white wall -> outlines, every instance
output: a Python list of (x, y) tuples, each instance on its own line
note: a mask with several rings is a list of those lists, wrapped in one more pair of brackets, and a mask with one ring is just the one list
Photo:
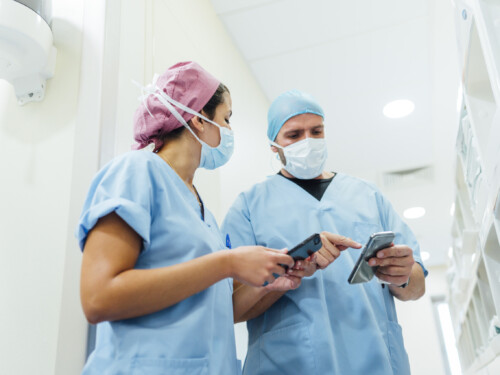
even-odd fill
[[(432, 93), (434, 132), (433, 156), (435, 171), (436, 187), (429, 193), (441, 197), (450, 197), (450, 202), (453, 194), (454, 168), (453, 163), (455, 155), (454, 149), (456, 130), (458, 123), (457, 100), (459, 77), (457, 44), (453, 16), (453, 3), (449, 1), (436, 1), (431, 3), (431, 43), (432, 49), (429, 63), (432, 69), (433, 88)], [(431, 298), (435, 296), (447, 296), (446, 279), (446, 265), (429, 267), (429, 275), (426, 280), (427, 291), (424, 297), (414, 302), (397, 303), (398, 318), (403, 328), (403, 333), (413, 375), (436, 374), (445, 374), (438, 334), (438, 330), (433, 313)], [(449, 219), (439, 224), (449, 229), (445, 232), (436, 227), (436, 235), (444, 240), (439, 243), (426, 241), (421, 241), (421, 251), (428, 251), (431, 255), (430, 264), (437, 264), (432, 258), (434, 253), (439, 249), (442, 254), (443, 250), (435, 247), (439, 246), (447, 248), (446, 243), (451, 243), (451, 216), (446, 215), (450, 208), (448, 200), (443, 199), (441, 203), (436, 203)], [(395, 198), (397, 204), (397, 194), (388, 194), (390, 198)], [(420, 221), (426, 221), (424, 216)], [(412, 222), (408, 220), (411, 227)]]
[(100, 108), (110, 100), (101, 100), (103, 69), (106, 61), (104, 52), (106, 7), (109, 15), (117, 1), (99, 2), (85, 2), (81, 0), (54, 0), (52, 29), (58, 54), (55, 75), (48, 83), (45, 101), (18, 107), (12, 88), (5, 81), (0, 81), (0, 171), (4, 177), (0, 186), (0, 256), (0, 298), (3, 302), (0, 314), (0, 374), (79, 374), (84, 363), (86, 348), (87, 326), (81, 309), (78, 289), (81, 255), (73, 234), (89, 183), (99, 164), (100, 132), (107, 127), (100, 126), (108, 111)]
[(29, 104), (23, 107), (18, 106), (12, 87), (4, 81), (0, 81), (0, 171), (2, 178), (0, 189), (0, 298), (2, 302), (0, 310), (0, 374), (54, 374), (56, 359), (63, 272), (67, 240), (75, 128), (79, 86), (83, 12), (83, 1), (54, 0), (53, 5), (53, 29), (55, 44), (58, 50), (55, 77), (48, 82), (46, 96), (43, 102)]
[(446, 296), (446, 266), (429, 267), (429, 274), (426, 280), (426, 293), (422, 298), (416, 301), (404, 302), (397, 301), (396, 306), (399, 322), (403, 329), (403, 335), (406, 349), (408, 353), (412, 375), (446, 375), (442, 356), (439, 338), (439, 328), (436, 324), (432, 303), (432, 297), (437, 297)]
[(85, 361), (88, 326), (82, 312), (79, 295), (79, 288), (81, 253), (73, 233), (77, 223), (90, 181), (99, 167), (101, 134), (107, 128), (103, 124), (107, 114), (106, 107), (108, 101), (104, 87), (107, 83), (105, 69), (106, 61), (105, 57), (106, 19), (106, 12), (110, 13), (116, 1), (104, 2), (85, 2), (83, 6), (82, 41), (80, 80), (78, 90), (78, 105), (74, 114), (75, 118), (75, 132), (72, 146), (73, 158), (71, 184), (69, 188), (71, 192), (65, 236), (67, 240), (64, 262), (64, 270), (60, 277), (62, 285), (62, 292), (59, 297), (60, 304), (59, 323), (59, 329), (57, 339), (57, 352), (55, 360), (55, 369), (53, 373), (58, 375), (79, 374)]

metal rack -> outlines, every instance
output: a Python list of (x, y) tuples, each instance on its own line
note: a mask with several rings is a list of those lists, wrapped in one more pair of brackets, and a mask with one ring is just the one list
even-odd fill
[(500, 170), (500, 0), (455, 0), (455, 7), (459, 54), (462, 71), (462, 101), (457, 141), (455, 210), (452, 231), (453, 241), (450, 256), (450, 265), (448, 273), (449, 304), (462, 367), (465, 374), (500, 374)]

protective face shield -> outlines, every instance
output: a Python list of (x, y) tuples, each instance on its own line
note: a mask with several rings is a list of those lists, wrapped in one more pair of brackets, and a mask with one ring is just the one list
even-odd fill
[[(225, 164), (229, 160), (233, 153), (234, 149), (234, 134), (232, 130), (228, 128), (222, 127), (218, 124), (188, 107), (176, 101), (169, 96), (162, 90), (161, 90), (154, 84), (155, 80), (153, 80), (153, 84), (143, 88), (143, 101), (150, 95), (154, 95), (175, 117), (183, 126), (187, 128), (200, 143), (202, 147), (199, 167), (207, 169), (215, 169)], [(184, 119), (174, 107), (175, 106), (186, 112), (199, 117), (208, 122), (218, 127), (220, 132), (220, 142), (217, 147), (213, 147), (207, 144), (198, 137)]]
[(282, 150), (285, 160), (281, 159), (285, 170), (295, 177), (301, 179), (312, 179), (322, 174), (327, 157), (327, 152), (326, 143), (324, 138), (306, 138), (306, 139), (296, 142), (288, 146), (283, 147), (274, 142), (269, 142), (274, 146)]

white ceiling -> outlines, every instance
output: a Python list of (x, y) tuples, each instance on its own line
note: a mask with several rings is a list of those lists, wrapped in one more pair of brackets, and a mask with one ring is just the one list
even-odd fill
[[(311, 93), (325, 108), (329, 155), (328, 166), (331, 170), (344, 172), (377, 182), (399, 213), (414, 205), (424, 206), (428, 213), (421, 219), (407, 220), (419, 239), (423, 250), (431, 253), (429, 264), (444, 263), (450, 242), (450, 206), (453, 199), (453, 147), (456, 125), (456, 107), (458, 72), (451, 1), (408, 0), (211, 0), (215, 10), (226, 27), (270, 101), (286, 90), (295, 88)], [(382, 173), (411, 169), (420, 167), (432, 167), (426, 181), (390, 187), (383, 185)], [(390, 119), (383, 116), (382, 109), (387, 102), (397, 99), (411, 99), (415, 104), (415, 111), (408, 117), (401, 119)]]

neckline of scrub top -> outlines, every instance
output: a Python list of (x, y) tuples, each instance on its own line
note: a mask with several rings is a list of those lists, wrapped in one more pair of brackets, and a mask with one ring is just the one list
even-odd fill
[(301, 179), (293, 177), (291, 178), (284, 176), (281, 170), (278, 173), (278, 174), (285, 177), (299, 186), (319, 201), (321, 200), (328, 187), (334, 178), (335, 178), (336, 174), (335, 172), (330, 172), (334, 175), (328, 178), (314, 179)]
[[(199, 214), (202, 221), (205, 221), (204, 209), (204, 205), (202, 200), (200, 196), (198, 195), (200, 202), (186, 184), (173, 168), (162, 158), (156, 153), (150, 152), (155, 156), (157, 161), (166, 168), (167, 171), (172, 175), (174, 175), (174, 181), (177, 185), (181, 185), (180, 189), (184, 191), (184, 194), (189, 196), (188, 200), (189, 200), (191, 205)], [(197, 191), (195, 187), (196, 193)]]
[(290, 179), (280, 174), (277, 174), (273, 176), (278, 176), (288, 184), (291, 184), (288, 186), (293, 186), (298, 189), (305, 193), (308, 198), (306, 199), (310, 199), (317, 203), (319, 203), (323, 202), (323, 198), (325, 197), (327, 191), (331, 189), (335, 184), (338, 179), (339, 173), (335, 171), (334, 177), (333, 175), (332, 180), (325, 191), (321, 199), (322, 200), (319, 200), (313, 196), (299, 185), (294, 182)]

